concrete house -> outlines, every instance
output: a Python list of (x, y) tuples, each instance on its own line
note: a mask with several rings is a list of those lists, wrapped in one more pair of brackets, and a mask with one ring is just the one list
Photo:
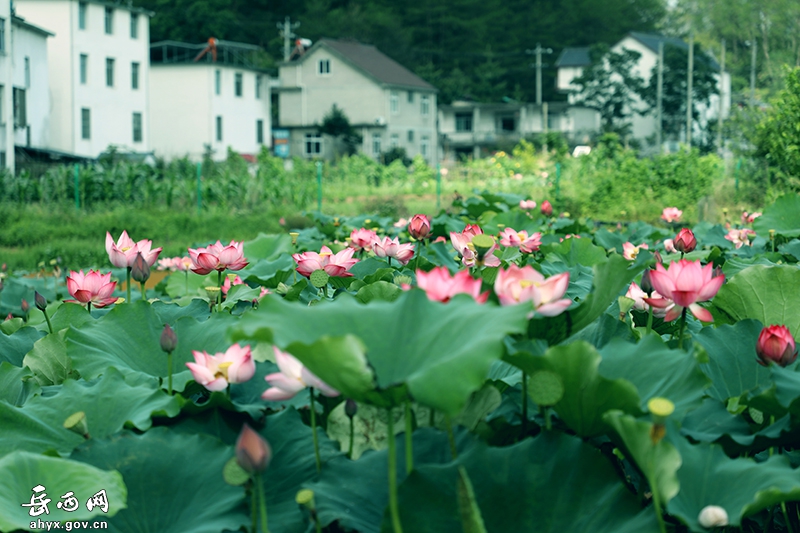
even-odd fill
[(213, 39), (207, 44), (194, 45), (172, 41), (153, 43), (150, 48), (150, 88), (151, 144), (157, 156), (169, 158), (187, 157), (197, 161), (207, 154), (216, 160), (226, 159), (228, 149), (252, 159), (265, 147), (270, 147), (271, 117), (270, 78), (265, 70), (258, 67), (257, 55), (261, 50), (259, 46)]
[(343, 110), (350, 123), (362, 137), (361, 152), (377, 159), (393, 147), (403, 147), (410, 158), (420, 154), (429, 164), (438, 160), (437, 117), (437, 89), (372, 46), (352, 41), (341, 41), (322, 39), (295, 59), (281, 64), (279, 70), (279, 85), (275, 88), (279, 103), (278, 123), (275, 130), (288, 132), (290, 156), (330, 158), (335, 156), (336, 149), (332, 139), (318, 134), (316, 127), (331, 110), (334, 105)]
[(92, 158), (97, 157), (111, 145), (134, 152), (147, 152), (150, 148), (148, 125), (149, 20), (151, 12), (131, 5), (94, 0), (18, 0), (15, 4), (17, 12), (29, 22), (46, 28), (56, 34), (48, 39), (48, 68), (52, 106), (50, 112), (50, 147), (55, 150)]
[[(688, 44), (678, 38), (635, 32), (631, 32), (610, 49), (614, 52), (620, 52), (625, 49), (638, 52), (640, 57), (632, 72), (642, 78), (645, 84), (649, 83), (651, 75), (658, 62), (659, 44), (662, 43), (664, 47), (674, 46), (688, 51)], [(574, 102), (578, 96), (574, 92), (577, 88), (571, 81), (582, 74), (584, 68), (590, 65), (589, 48), (565, 48), (556, 63), (558, 70), (557, 82), (559, 91), (570, 92), (569, 101)], [(632, 126), (632, 136), (642, 142), (643, 146), (647, 146), (647, 142), (655, 137), (657, 126), (657, 119), (655, 111), (642, 115), (634, 114), (631, 120)], [(720, 95), (712, 95), (708, 106), (699, 106), (700, 117), (699, 124), (695, 122), (693, 131), (698, 132), (710, 120), (716, 120), (720, 110)], [(726, 118), (730, 111), (730, 74), (724, 71), (721, 82), (722, 96), (722, 117)], [(720, 67), (711, 56), (696, 57), (694, 61), (707, 61), (713, 69), (719, 71)], [(637, 98), (636, 106), (640, 108), (647, 106)], [(685, 133), (682, 138), (673, 141), (685, 141)], [(717, 80), (719, 84), (719, 74)]]
[(13, 172), (15, 168), (15, 151), (25, 148), (34, 149), (45, 149), (49, 147), (50, 97), (47, 40), (54, 34), (11, 13), (10, 2), (0, 2), (0, 165)]
[(456, 101), (449, 105), (440, 105), (439, 110), (440, 141), (444, 160), (456, 160), (464, 156), (481, 157), (486, 152), (515, 145), (527, 136), (554, 131), (562, 133), (572, 142), (585, 144), (591, 136), (600, 129), (599, 113), (594, 109), (570, 105), (564, 102), (545, 103), (541, 105), (517, 102), (510, 100), (502, 103), (483, 103), (468, 101)]

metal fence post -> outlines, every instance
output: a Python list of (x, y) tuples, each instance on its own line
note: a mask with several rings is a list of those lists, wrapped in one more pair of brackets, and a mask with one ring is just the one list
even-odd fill
[(202, 170), (202, 163), (198, 161), (196, 168), (196, 175), (197, 197), (197, 214), (200, 215), (202, 211), (202, 190), (201, 186)]
[(77, 163), (74, 166), (74, 197), (76, 209), (80, 211), (80, 169)]
[(318, 212), (321, 213), (322, 201), (323, 192), (322, 191), (322, 163), (318, 161), (316, 162), (318, 193), (317, 198)]

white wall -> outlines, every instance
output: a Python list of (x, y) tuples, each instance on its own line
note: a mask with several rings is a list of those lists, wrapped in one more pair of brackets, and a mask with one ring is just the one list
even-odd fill
[[(0, 146), (0, 152), (5, 161), (5, 167), (14, 171), (13, 141), (12, 137), (6, 135), (6, 129), (9, 124), (13, 125), (13, 114), (11, 84), (13, 62), (10, 55), (0, 52), (0, 84), (3, 88), (0, 104)], [(2, 0), (0, 4), (0, 18), (5, 19), (4, 26), (6, 36), (2, 45), (5, 51), (11, 50), (12, 44), (10, 1)], [(11, 122), (8, 121), (11, 116)]]
[[(23, 25), (13, 24), (13, 87), (24, 88), (26, 92), (26, 114), (28, 128), (17, 128), (15, 130), (15, 145), (28, 146), (38, 148), (49, 148), (50, 119), (51, 109), (46, 35), (32, 30)], [(26, 75), (25, 62), (27, 57), (29, 66), (29, 80)], [(28, 127), (30, 131), (30, 144), (29, 142)], [(9, 116), (13, 117), (13, 108)]]
[[(159, 157), (173, 158), (187, 156), (197, 161), (204, 155), (206, 143), (214, 150), (213, 159), (220, 160), (225, 159), (229, 146), (234, 152), (257, 155), (263, 146), (269, 147), (271, 142), (271, 125), (269, 77), (264, 73), (227, 65), (202, 63), (198, 64), (157, 64), (152, 66), (150, 73), (150, 106), (152, 147)], [(242, 96), (235, 96), (235, 78), (237, 73), (242, 74)], [(222, 141), (216, 141), (216, 116), (222, 117)], [(258, 119), (263, 121), (263, 143), (258, 143), (256, 128)], [(216, 94), (215, 70), (220, 70), (221, 79), (220, 94)], [(261, 87), (260, 98), (256, 98), (256, 76), (261, 76)]]
[[(89, 157), (96, 157), (110, 145), (141, 152), (150, 151), (147, 104), (148, 100), (149, 46), (149, 18), (146, 13), (136, 12), (138, 19), (138, 37), (132, 39), (130, 31), (130, 19), (132, 11), (123, 5), (114, 5), (112, 34), (105, 34), (105, 5), (87, 2), (87, 28), (78, 29), (78, 2), (73, 0), (18, 0), (15, 4), (18, 13), (32, 23), (53, 31), (56, 35), (48, 40), (49, 77), (52, 100), (51, 142), (53, 148)], [(82, 139), (82, 108), (90, 109), (91, 121), (90, 140)], [(136, 143), (133, 138), (133, 112), (142, 113), (142, 140)], [(106, 58), (114, 58), (114, 87), (106, 87)], [(86, 85), (80, 82), (80, 54), (88, 55), (88, 79)], [(139, 63), (139, 89), (131, 89), (131, 62)]]

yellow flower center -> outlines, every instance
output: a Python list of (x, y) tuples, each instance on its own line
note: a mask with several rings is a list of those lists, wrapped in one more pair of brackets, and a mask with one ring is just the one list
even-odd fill
[(126, 252), (132, 248), (130, 247), (123, 247), (119, 249), (123, 252)]
[(215, 378), (219, 378), (221, 377), (228, 380), (228, 369), (233, 363), (229, 361), (225, 362), (219, 364), (217, 370), (215, 374)]

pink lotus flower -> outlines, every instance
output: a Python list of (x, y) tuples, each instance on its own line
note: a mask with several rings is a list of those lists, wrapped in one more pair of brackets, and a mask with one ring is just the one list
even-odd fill
[(383, 240), (376, 240), (373, 244), (373, 251), (378, 257), (385, 258), (395, 258), (399, 263), (403, 265), (407, 264), (414, 255), (414, 244), (410, 243), (400, 244), (398, 238), (385, 237)]
[[(424, 290), (430, 300), (446, 303), (456, 294), (465, 293), (470, 295), (479, 303), (485, 303), (490, 292), (480, 293), (481, 281), (472, 278), (467, 270), (462, 270), (451, 277), (449, 271), (446, 267), (436, 267), (427, 273), (421, 270), (416, 270), (417, 283), (418, 287)], [(411, 287), (403, 286), (404, 290)]]
[(748, 212), (744, 211), (741, 217), (742, 221), (742, 223), (748, 223), (752, 224), (756, 218), (762, 216), (762, 212), (756, 212), (748, 214)]
[(540, 249), (541, 243), (541, 233), (537, 232), (529, 236), (525, 230), (518, 232), (511, 228), (505, 228), (499, 236), (501, 245), (508, 247), (519, 247), (523, 253), (531, 253)]
[(312, 373), (299, 361), (292, 355), (284, 352), (273, 346), (275, 360), (280, 372), (267, 375), (264, 379), (272, 386), (262, 394), (261, 398), (268, 401), (282, 401), (290, 399), (306, 387), (312, 387), (318, 390), (324, 395), (330, 397), (337, 397), (340, 393), (322, 381)]
[(252, 378), (255, 372), (255, 363), (252, 358), (251, 350), (249, 346), (242, 347), (235, 343), (224, 353), (218, 353), (214, 355), (210, 355), (204, 351), (192, 351), (195, 362), (185, 364), (191, 371), (196, 382), (211, 391), (218, 391), (225, 390), (229, 384), (246, 382)]
[(219, 240), (215, 243), (205, 248), (192, 249), (188, 249), (190, 258), (193, 264), (191, 270), (196, 273), (202, 275), (206, 275), (213, 271), (222, 272), (227, 269), (234, 271), (240, 270), (249, 264), (243, 254), (243, 242), (231, 241), (229, 245), (223, 246)]
[[(635, 301), (633, 308), (640, 311), (649, 311), (650, 306), (646, 301), (647, 298), (660, 299), (664, 298), (656, 291), (653, 291), (650, 296), (636, 283), (632, 282), (625, 296)], [(659, 307), (653, 306), (653, 315), (657, 317), (663, 318), (674, 305), (674, 302), (664, 299), (666, 302), (662, 302), (666, 307)]]
[(674, 244), (674, 240), (672, 239), (665, 239), (664, 242), (665, 251), (669, 253), (676, 253), (679, 251), (675, 248)]
[(73, 296), (74, 300), (64, 300), (68, 302), (93, 305), (97, 308), (102, 308), (116, 302), (117, 298), (111, 297), (116, 287), (116, 282), (110, 282), (111, 273), (101, 274), (98, 271), (90, 270), (85, 275), (82, 269), (80, 272), (71, 271), (66, 280), (68, 292)]
[[(476, 235), (483, 234), (483, 231), (478, 225), (468, 224), (464, 230), (460, 233), (454, 232), (450, 233), (452, 247), (462, 256), (462, 264), (469, 267), (475, 266), (477, 262), (477, 256), (475, 248), (472, 242), (472, 238)], [(484, 255), (484, 265), (489, 267), (500, 266), (500, 260), (492, 254), (498, 249), (495, 243)]]
[(152, 241), (148, 240), (142, 240), (135, 242), (128, 236), (127, 231), (123, 231), (116, 244), (109, 232), (107, 232), (105, 246), (111, 263), (116, 267), (121, 268), (132, 267), (136, 257), (137, 253), (141, 253), (150, 268), (154, 265), (162, 248), (152, 249)]
[(756, 232), (750, 229), (731, 229), (725, 237), (725, 239), (729, 240), (735, 244), (735, 248), (738, 249), (745, 245), (750, 246), (751, 244), (749, 237), (751, 236), (755, 236)]
[(758, 362), (763, 366), (767, 366), (771, 363), (775, 363), (780, 366), (784, 367), (794, 362), (797, 357), (797, 349), (794, 338), (786, 326), (782, 325), (772, 325), (762, 329), (757, 342), (756, 351), (759, 358)]
[(650, 249), (646, 243), (635, 246), (631, 242), (627, 242), (623, 244), (623, 257), (628, 260), (632, 261), (636, 259), (641, 249)]
[(187, 256), (182, 257), (162, 258), (158, 259), (158, 263), (157, 270), (182, 271), (186, 271), (190, 269), (192, 265), (191, 259)]
[(324, 270), (329, 276), (336, 277), (351, 277), (354, 275), (346, 271), (359, 261), (352, 258), (355, 251), (353, 248), (346, 248), (334, 255), (332, 251), (327, 246), (323, 246), (319, 253), (310, 251), (299, 254), (291, 255), (298, 265), (297, 272), (306, 277), (310, 277), (313, 272), (317, 270)]
[(379, 238), (373, 230), (363, 228), (353, 230), (350, 235), (348, 246), (357, 250), (371, 250), (373, 243)]
[(679, 221), (682, 215), (682, 211), (675, 207), (668, 207), (663, 209), (661, 217), (664, 220), (668, 223), (676, 222)]
[(563, 297), (567, 290), (569, 283), (569, 271), (546, 278), (531, 266), (519, 267), (512, 263), (507, 270), (500, 268), (494, 285), (494, 289), (502, 305), (512, 305), (532, 301), (535, 313), (545, 316), (555, 316), (562, 313), (572, 304), (572, 300)]
[(399, 228), (403, 228), (407, 226), (409, 222), (408, 219), (402, 218), (401, 217), (398, 221), (393, 224), (393, 227)]
[(656, 264), (656, 269), (650, 272), (651, 283), (656, 291), (662, 295), (663, 299), (651, 298), (645, 298), (646, 302), (654, 307), (666, 308), (666, 300), (671, 300), (675, 304), (663, 318), (667, 321), (671, 321), (680, 316), (685, 308), (689, 309), (695, 317), (704, 322), (713, 322), (713, 317), (709, 311), (700, 306), (697, 302), (710, 300), (718, 291), (724, 281), (724, 275), (714, 276), (713, 264), (709, 263), (704, 268), (699, 261), (690, 261), (683, 259), (677, 262), (672, 262), (666, 270), (661, 264)]
[(551, 216), (553, 212), (553, 208), (551, 204), (548, 200), (546, 200), (542, 202), (540, 209), (542, 214), (547, 217)]
[(526, 210), (532, 210), (536, 208), (537, 204), (535, 201), (531, 200), (521, 200), (519, 204), (519, 208)]
[(423, 214), (416, 214), (411, 219), (408, 225), (408, 231), (412, 237), (418, 240), (424, 239), (431, 233), (431, 223), (427, 216)]

